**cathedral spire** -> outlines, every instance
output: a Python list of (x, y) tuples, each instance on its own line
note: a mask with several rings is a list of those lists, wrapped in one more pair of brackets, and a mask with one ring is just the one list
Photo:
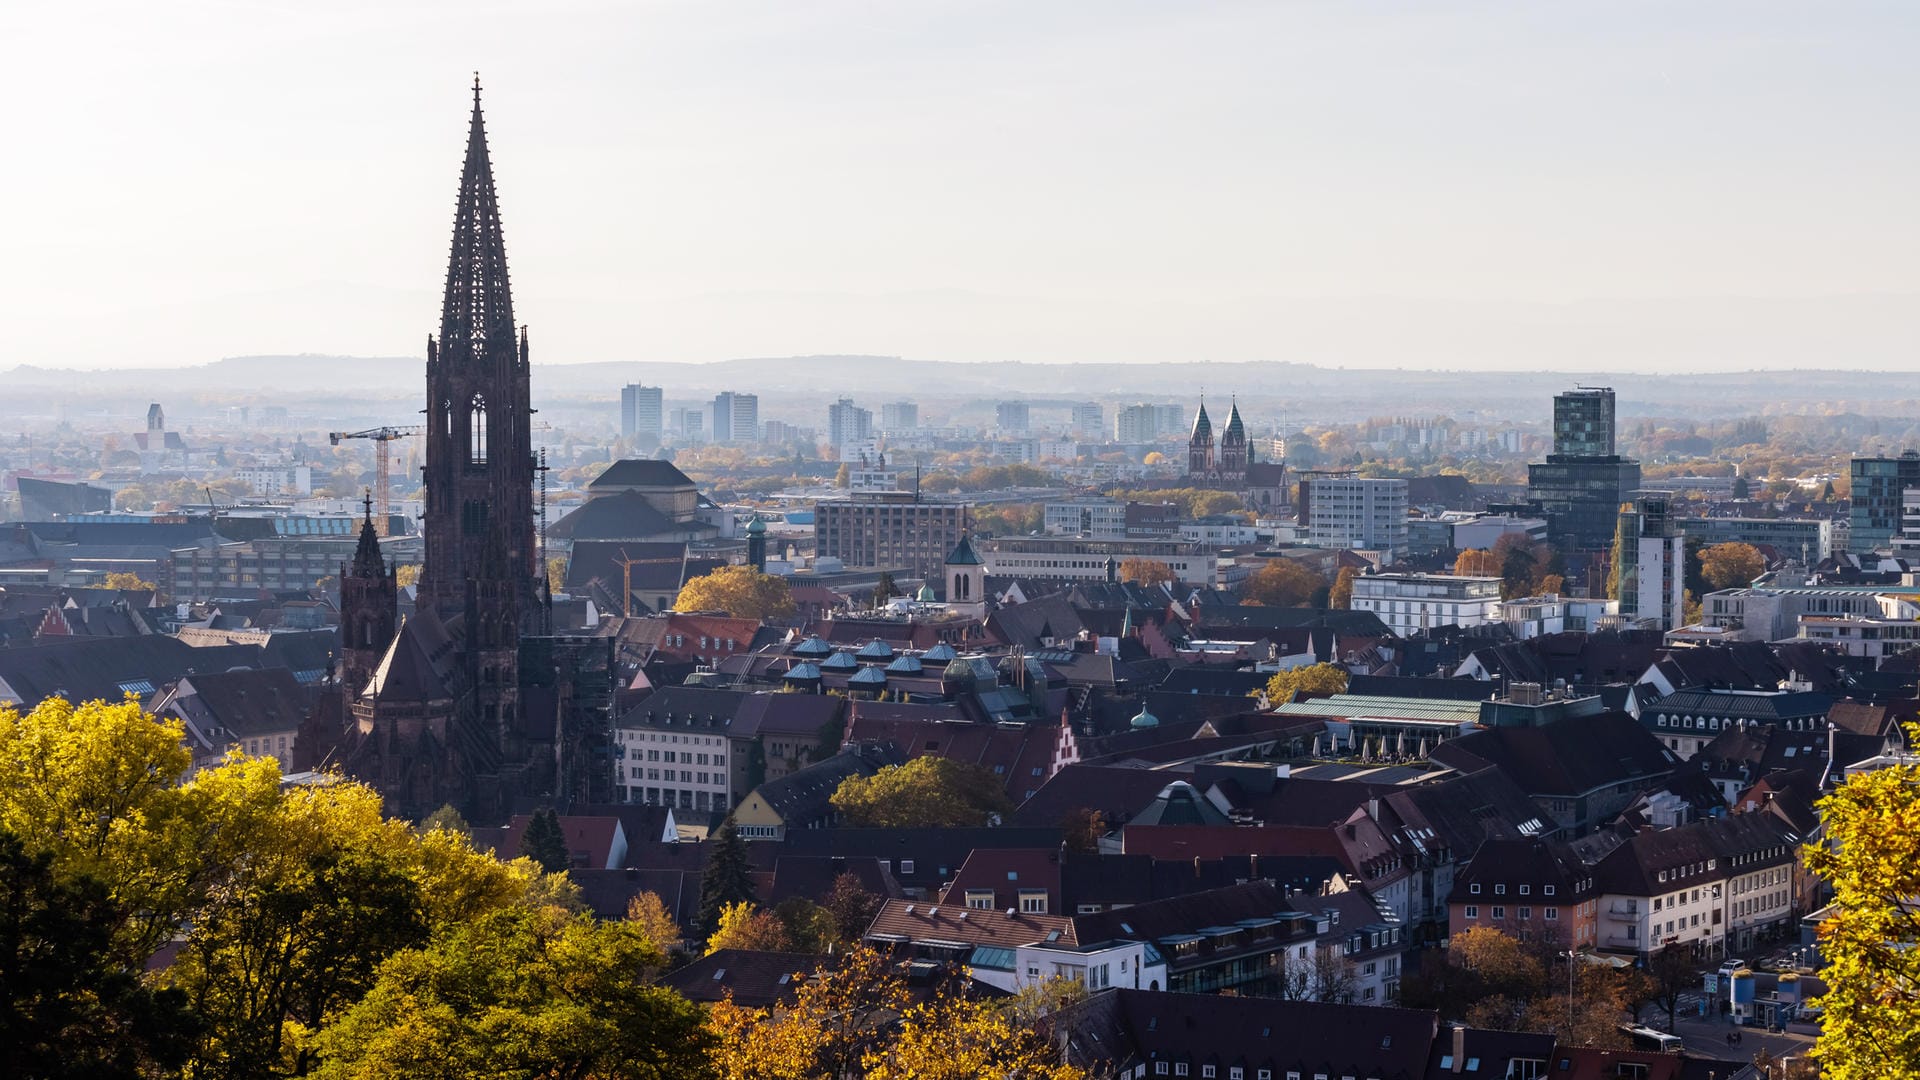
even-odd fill
[(372, 499), (370, 489), (364, 495), (364, 517), (356, 551), (351, 567), (353, 576), (362, 578), (375, 579), (384, 578), (387, 573), (383, 557), (380, 553), (377, 534), (372, 517)]
[(502, 355), (514, 352), (514, 322), (503, 237), (481, 105), (479, 77), (475, 74), (468, 146), (461, 179), (444, 299), (439, 351), (443, 359), (454, 364), (486, 358), (496, 345)]

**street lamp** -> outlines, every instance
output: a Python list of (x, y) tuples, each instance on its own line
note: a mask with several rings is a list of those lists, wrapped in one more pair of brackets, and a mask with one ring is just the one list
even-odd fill
[(1568, 1037), (1571, 1038), (1574, 1024), (1574, 964), (1577, 953), (1570, 949), (1564, 954), (1568, 961)]

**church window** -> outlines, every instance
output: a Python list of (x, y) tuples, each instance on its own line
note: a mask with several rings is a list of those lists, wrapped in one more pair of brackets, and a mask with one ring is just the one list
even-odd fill
[(470, 430), (472, 446), (470, 461), (475, 464), (484, 464), (487, 460), (487, 418), (486, 403), (483, 396), (476, 394), (472, 401), (472, 410), (470, 416)]

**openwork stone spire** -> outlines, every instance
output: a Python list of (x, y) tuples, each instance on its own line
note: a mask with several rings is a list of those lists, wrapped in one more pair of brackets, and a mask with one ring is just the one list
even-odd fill
[(480, 100), (480, 83), (476, 73), (468, 145), (461, 180), (445, 291), (439, 353), (444, 361), (457, 365), (490, 357), (511, 357), (515, 352), (514, 322), (504, 243)]

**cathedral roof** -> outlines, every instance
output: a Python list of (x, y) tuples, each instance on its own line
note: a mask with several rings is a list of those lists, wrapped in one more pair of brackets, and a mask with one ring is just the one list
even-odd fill
[(452, 696), (447, 677), (454, 647), (445, 627), (430, 608), (423, 608), (403, 623), (362, 695), (385, 701), (430, 701), (446, 699)]
[(1193, 425), (1191, 437), (1192, 441), (1211, 441), (1212, 437), (1211, 423), (1203, 403), (1199, 407)]

